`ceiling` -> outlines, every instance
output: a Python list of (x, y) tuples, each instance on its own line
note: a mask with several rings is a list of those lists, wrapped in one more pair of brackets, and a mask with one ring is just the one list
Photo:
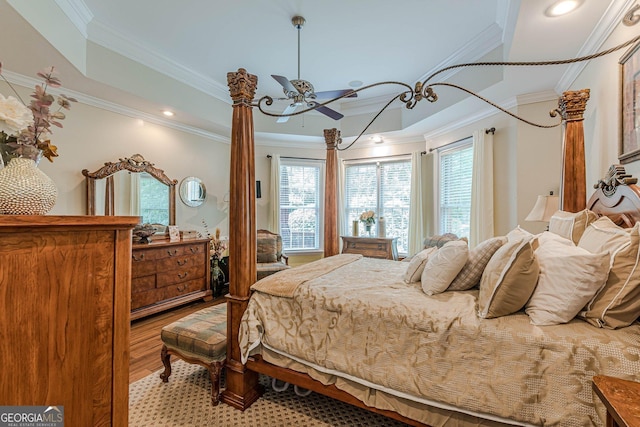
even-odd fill
[[(241, 67), (258, 76), (257, 99), (265, 95), (281, 97), (283, 88), (269, 76), (276, 73), (292, 79), (297, 77), (297, 30), (291, 25), (292, 16), (301, 15), (307, 20), (301, 32), (301, 78), (310, 81), (317, 91), (350, 88), (349, 83), (357, 79), (367, 85), (383, 81), (400, 81), (412, 86), (446, 65), (483, 60), (516, 61), (568, 58), (597, 52), (624, 12), (633, 4), (632, 0), (585, 0), (580, 8), (568, 16), (549, 18), (543, 13), (553, 0), (404, 0), (393, 2), (382, 0), (244, 0), (238, 3), (224, 0), (161, 2), (154, 0), (57, 0), (49, 2), (25, 2), (21, 0), (0, 0), (0, 24), (6, 37), (0, 38), (0, 55), (5, 75), (16, 82), (51, 63), (59, 69), (64, 86), (85, 96), (80, 100), (227, 142), (231, 116), (226, 74)], [(339, 123), (315, 112), (292, 118), (283, 124), (258, 112), (254, 113), (258, 138), (275, 141), (304, 140), (322, 141), (322, 128), (338, 127), (346, 138), (357, 135), (387, 101), (403, 89), (397, 85), (384, 85), (359, 92), (357, 99), (346, 99), (329, 106), (346, 115)], [(517, 95), (530, 94), (549, 99), (567, 88), (580, 71), (580, 67), (557, 66), (536, 69), (535, 79), (523, 77), (522, 70), (497, 67), (470, 70), (454, 75), (438, 76), (456, 81), (506, 107)], [(388, 141), (417, 141), (486, 106), (478, 101), (468, 102), (462, 92), (439, 88), (439, 100), (433, 104), (423, 101), (411, 112), (396, 101), (366, 133), (383, 133)], [(162, 118), (161, 111), (167, 107), (177, 113), (172, 119)], [(288, 103), (280, 100), (270, 109), (276, 113), (283, 110)]]

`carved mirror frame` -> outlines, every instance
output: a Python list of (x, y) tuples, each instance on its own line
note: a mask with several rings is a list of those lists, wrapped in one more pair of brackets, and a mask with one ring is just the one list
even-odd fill
[(124, 170), (136, 173), (145, 172), (169, 187), (169, 225), (175, 225), (176, 207), (176, 186), (179, 181), (170, 179), (162, 170), (155, 167), (154, 164), (144, 159), (142, 155), (138, 154), (134, 154), (129, 158), (122, 158), (117, 162), (106, 162), (104, 166), (94, 172), (90, 172), (86, 169), (82, 170), (82, 173), (86, 178), (87, 215), (96, 215), (96, 180), (102, 179), (106, 179), (105, 196), (105, 215), (109, 216), (113, 216), (115, 211), (114, 202), (115, 197), (114, 190), (114, 182), (113, 175), (117, 172)]

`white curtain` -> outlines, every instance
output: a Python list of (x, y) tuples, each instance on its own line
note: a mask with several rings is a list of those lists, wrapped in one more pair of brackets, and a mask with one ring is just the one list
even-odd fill
[(494, 236), (493, 180), (493, 134), (487, 134), (484, 129), (474, 131), (473, 136), (473, 165), (470, 222), (470, 247), (473, 248), (483, 241)]
[(268, 229), (272, 232), (280, 234), (280, 212), (279, 208), (280, 188), (280, 156), (276, 154), (271, 156), (270, 183), (270, 206), (268, 224)]
[[(341, 236), (346, 235), (350, 235), (350, 231), (348, 231), (345, 215), (345, 196), (344, 192), (345, 184), (344, 180), (345, 178), (345, 165), (343, 160), (338, 159), (337, 170), (338, 199), (337, 202), (338, 220), (337, 218), (338, 235)], [(339, 239), (339, 250), (342, 251), (342, 239)]]
[(423, 221), (422, 181), (422, 152), (413, 152), (411, 158), (411, 178), (410, 201), (409, 223), (408, 236), (408, 247), (409, 255), (415, 254), (422, 249), (424, 236)]

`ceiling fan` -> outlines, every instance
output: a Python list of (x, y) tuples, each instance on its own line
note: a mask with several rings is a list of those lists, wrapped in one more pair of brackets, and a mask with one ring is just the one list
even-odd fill
[[(298, 74), (297, 79), (290, 80), (283, 76), (277, 75), (271, 75), (283, 88), (286, 98), (278, 98), (281, 100), (291, 100), (290, 105), (286, 107), (282, 114), (291, 114), (299, 107), (305, 105), (311, 108), (315, 107), (315, 110), (335, 120), (339, 120), (344, 117), (342, 114), (326, 106), (320, 105), (314, 100), (322, 98), (329, 99), (337, 98), (344, 95), (349, 94), (347, 97), (357, 97), (357, 93), (350, 89), (329, 91), (315, 92), (313, 85), (308, 81), (300, 79), (300, 31), (306, 21), (302, 16), (294, 16), (291, 21), (293, 25), (298, 31)], [(290, 116), (278, 117), (277, 123), (282, 123), (287, 122)]]

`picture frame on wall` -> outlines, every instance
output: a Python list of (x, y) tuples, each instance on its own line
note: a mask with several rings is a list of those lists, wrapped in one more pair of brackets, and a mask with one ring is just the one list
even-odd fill
[(620, 66), (620, 130), (619, 161), (623, 164), (640, 160), (640, 43), (635, 43), (621, 58), (619, 62)]

